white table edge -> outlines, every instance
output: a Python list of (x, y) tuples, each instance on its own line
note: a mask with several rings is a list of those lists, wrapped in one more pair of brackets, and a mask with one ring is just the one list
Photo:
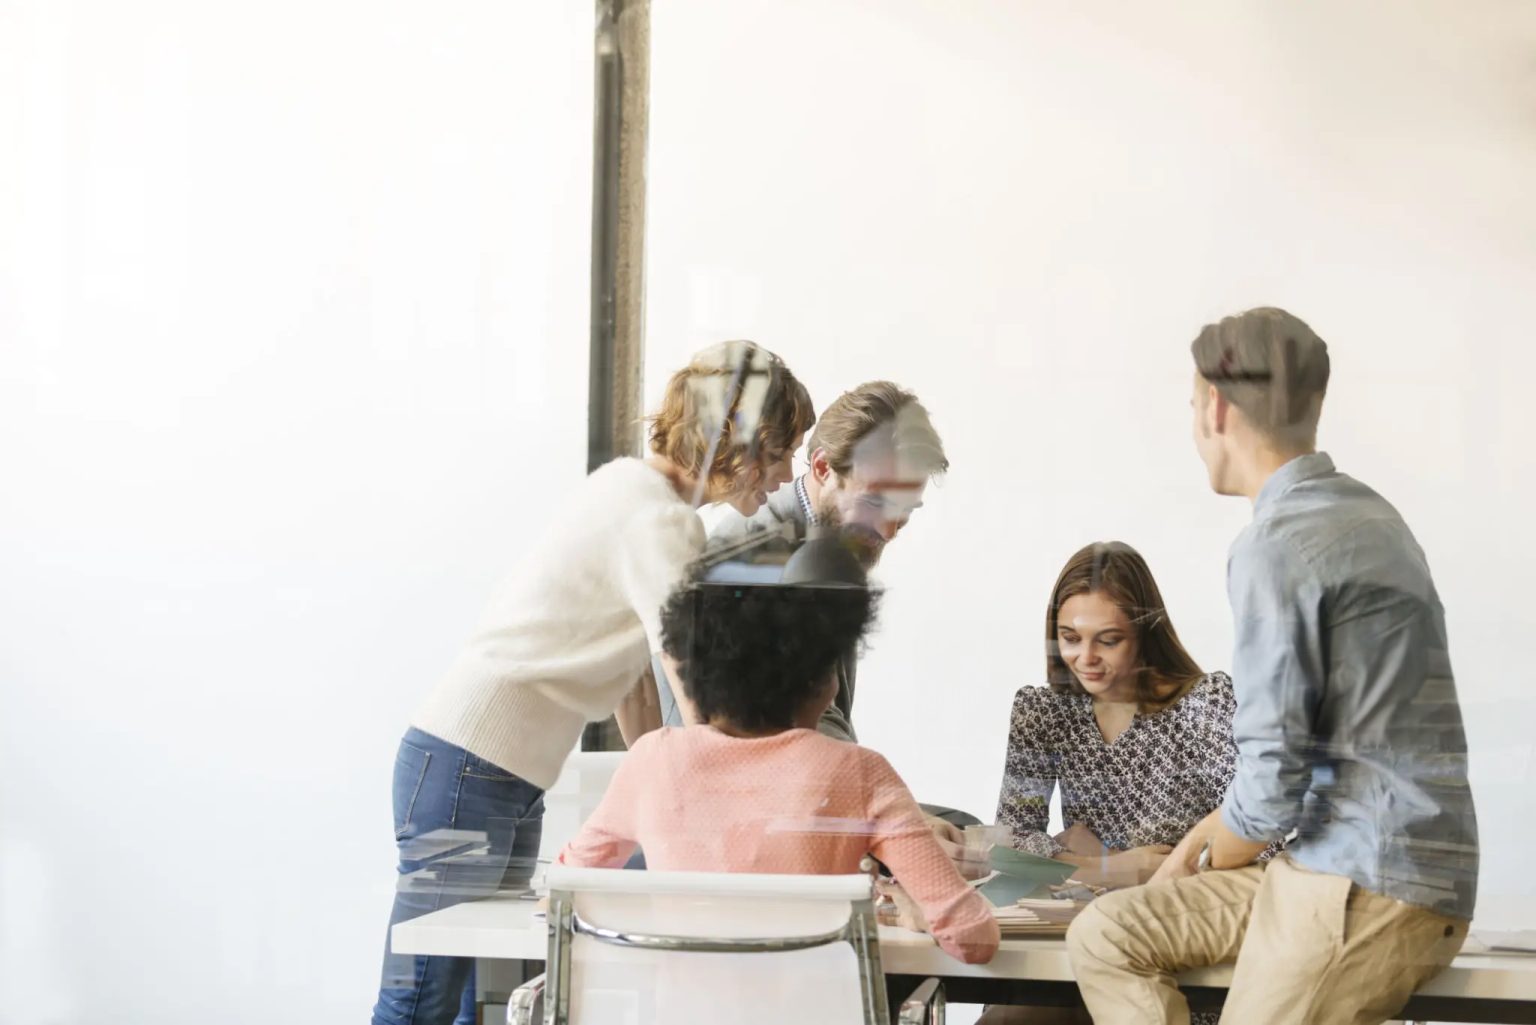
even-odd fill
[[(547, 948), (547, 927), (542, 917), (534, 918), (534, 902), (508, 897), (495, 897), (461, 904), (396, 924), (391, 931), (393, 951), (399, 953), (515, 960), (544, 960)], [(1053, 938), (1006, 939), (992, 962), (984, 965), (966, 965), (946, 955), (928, 935), (882, 925), (879, 930), (882, 967), (889, 974), (1073, 982), (1064, 940)], [(1418, 992), (1418, 996), (1536, 1002), (1536, 956), (1464, 954)], [(1179, 976), (1184, 985), (1224, 988), (1231, 982), (1232, 964), (1190, 970)]]

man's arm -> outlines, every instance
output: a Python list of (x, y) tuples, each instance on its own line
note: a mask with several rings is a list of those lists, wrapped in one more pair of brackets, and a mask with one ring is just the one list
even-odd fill
[(1220, 807), (1195, 826), (1174, 850), (1152, 881), (1194, 874), (1201, 849), (1210, 843), (1210, 868), (1234, 869), (1252, 863), (1271, 842), (1284, 838), (1297, 823), (1314, 766), (1325, 755), (1316, 736), (1317, 711), (1327, 681), (1323, 591), (1312, 572), (1288, 544), (1275, 538), (1247, 538), (1234, 548), (1229, 567), (1229, 595), (1234, 615), (1235, 637), (1233, 676), (1237, 705), (1232, 727), (1238, 754), (1236, 772)]
[(853, 695), (852, 682), (856, 667), (857, 652), (849, 651), (839, 659), (834, 671), (837, 679), (838, 689), (833, 701), (823, 713), (818, 722), (817, 729), (822, 734), (841, 741), (857, 743), (859, 739), (850, 719)]
[(1232, 725), (1238, 756), (1236, 772), (1221, 807), (1221, 822), (1234, 837), (1263, 845), (1283, 838), (1297, 825), (1314, 766), (1330, 756), (1317, 734), (1318, 709), (1327, 683), (1324, 593), (1314, 574), (1289, 544), (1277, 539), (1256, 538), (1234, 549), (1229, 572), (1229, 590), (1234, 616), (1235, 640), (1233, 671), (1237, 706)]
[(1221, 819), (1219, 810), (1215, 813), (1217, 820), (1211, 835), (1211, 853), (1208, 861), (1211, 868), (1222, 870), (1238, 868), (1251, 864), (1269, 846), (1269, 842), (1248, 840), (1232, 832)]
[(1247, 840), (1228, 829), (1222, 820), (1220, 808), (1213, 811), (1193, 827), (1173, 850), (1149, 881), (1156, 882), (1194, 875), (1197, 871), (1200, 852), (1209, 843), (1211, 847), (1209, 867), (1222, 870), (1242, 867), (1253, 862), (1269, 844)]
[(674, 717), (684, 726), (697, 724), (701, 721), (692, 702), (687, 695), (678, 672), (678, 663), (664, 652), (658, 652), (653, 659), (653, 667), (658, 667), (663, 675), (657, 679), (664, 679), (676, 709)]
[(839, 708), (834, 704), (829, 706), (819, 719), (817, 725), (817, 731), (824, 735), (843, 742), (856, 743), (857, 739), (851, 723)]
[(659, 728), (663, 725), (657, 686), (651, 668), (647, 667), (635, 685), (616, 708), (614, 713), (620, 733), (627, 748), (632, 747), (639, 738), (646, 733)]

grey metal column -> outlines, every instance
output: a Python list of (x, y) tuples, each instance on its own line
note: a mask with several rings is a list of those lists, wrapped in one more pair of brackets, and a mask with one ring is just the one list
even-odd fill
[[(635, 455), (641, 452), (644, 302), (645, 163), (648, 137), (650, 0), (597, 0), (595, 43), (594, 146), (589, 385), (588, 472), (621, 455)], [(582, 737), (582, 750), (615, 750), (624, 747), (611, 717), (606, 723), (589, 725)]]

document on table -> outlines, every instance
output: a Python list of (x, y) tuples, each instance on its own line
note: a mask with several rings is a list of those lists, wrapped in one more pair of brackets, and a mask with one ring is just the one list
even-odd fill
[(1003, 937), (1039, 935), (1059, 936), (1064, 935), (1074, 918), (1088, 903), (1081, 901), (1048, 898), (1044, 899), (1023, 899), (1013, 906), (996, 908), (994, 914)]
[(1073, 866), (1000, 846), (994, 846), (989, 853), (989, 862), (995, 873), (979, 885), (978, 890), (997, 908), (1015, 907), (1022, 898), (1050, 898), (1050, 887), (1064, 883), (1077, 869)]

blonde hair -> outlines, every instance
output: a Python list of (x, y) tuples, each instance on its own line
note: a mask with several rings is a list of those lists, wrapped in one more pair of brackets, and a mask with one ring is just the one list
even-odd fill
[(727, 341), (703, 350), (669, 379), (659, 412), (649, 417), (649, 448), (691, 475), (717, 482), (737, 482), (752, 465), (780, 459), (815, 422), (814, 406), (806, 389), (777, 355), (749, 341)]
[(933, 427), (927, 411), (914, 394), (889, 381), (871, 381), (843, 394), (824, 410), (810, 441), (810, 452), (823, 449), (830, 466), (838, 474), (845, 477), (851, 473), (854, 462), (872, 448), (890, 449), (904, 462), (929, 476), (941, 475), (950, 467), (940, 438)]

